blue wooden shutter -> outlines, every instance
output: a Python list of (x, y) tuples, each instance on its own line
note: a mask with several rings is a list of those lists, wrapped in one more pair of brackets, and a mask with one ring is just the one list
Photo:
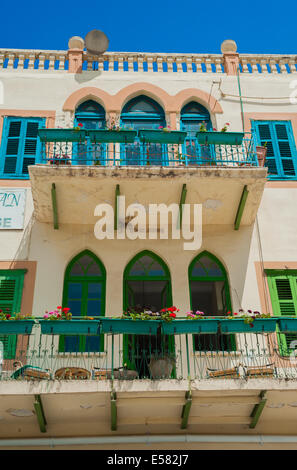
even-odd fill
[(297, 175), (297, 157), (295, 144), (291, 124), (291, 122), (285, 121), (253, 121), (252, 126), (256, 136), (259, 145), (264, 145), (265, 141), (267, 144), (267, 152), (266, 165), (268, 168), (268, 172), (271, 178), (290, 178), (295, 179)]
[(38, 129), (44, 125), (44, 119), (40, 118), (15, 118), (9, 117), (5, 119), (2, 140), (1, 150), (2, 162), (0, 166), (0, 171), (3, 177), (9, 178), (20, 177), (28, 177), (28, 165), (32, 165), (37, 162), (40, 154), (40, 143), (38, 137)]
[(4, 141), (2, 145), (4, 146), (4, 167), (3, 171), (4, 175), (14, 175), (17, 170), (17, 162), (20, 149), (21, 131), (22, 120), (11, 120), (5, 122), (4, 131)]

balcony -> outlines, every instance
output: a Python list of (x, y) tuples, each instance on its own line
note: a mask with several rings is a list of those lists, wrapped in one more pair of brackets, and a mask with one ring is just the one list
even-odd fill
[[(124, 334), (117, 332), (123, 327), (114, 320), (98, 331), (104, 337), (99, 352), (90, 347), (80, 353), (76, 336), (68, 336), (69, 341), (51, 331), (46, 334), (41, 332), (41, 321), (35, 321), (31, 333), (18, 336), (16, 351), (7, 350), (0, 381), (1, 406), (0, 411), (4, 421), (0, 429), (0, 438), (13, 437), (35, 437), (51, 435), (58, 436), (101, 435), (112, 436), (114, 432), (140, 435), (165, 433), (178, 435), (183, 430), (189, 429), (189, 433), (242, 434), (255, 432), (265, 434), (289, 434), (294, 432), (297, 415), (295, 402), (297, 371), (296, 359), (283, 354), (283, 339), (275, 331), (276, 321), (265, 320), (258, 333), (247, 332), (245, 327), (237, 334), (223, 332), (223, 319), (216, 318), (220, 334), (197, 334), (197, 324), (204, 324), (203, 330), (210, 325), (211, 320), (187, 321), (196, 333), (193, 342), (191, 334), (174, 334), (174, 341), (170, 343), (161, 330), (155, 334), (134, 335), (140, 322), (125, 320)], [(143, 349), (138, 348), (137, 338), (142, 338)], [(98, 338), (87, 334), (83, 338)], [(72, 425), (79, 422), (80, 428)], [(53, 325), (59, 322), (47, 321)]]
[[(9, 347), (9, 342), (5, 350), (1, 380), (58, 380), (65, 379), (116, 380), (183, 380), (228, 379), (245, 380), (249, 378), (260, 378), (297, 380), (297, 361), (292, 350), (285, 346), (285, 334), (289, 334), (289, 340), (297, 327), (297, 321), (291, 317), (254, 319), (253, 327), (239, 319), (229, 320), (224, 317), (216, 317), (193, 321), (180, 318), (168, 323), (160, 320), (133, 320), (99, 317), (95, 320), (87, 320), (75, 316), (72, 320), (51, 321), (47, 320), (1, 322), (1, 335), (5, 333), (7, 327), (7, 338), (14, 334), (18, 335), (17, 346)], [(80, 369), (81, 373), (77, 375), (74, 369)], [(158, 368), (153, 367), (159, 359)], [(15, 366), (14, 361), (20, 361)], [(131, 339), (122, 341), (126, 337)]]
[[(268, 169), (259, 167), (252, 135), (245, 135), (240, 144), (210, 144), (206, 141), (200, 144), (188, 141), (185, 133), (176, 131), (166, 132), (153, 130), (137, 131), (105, 131), (105, 137), (98, 137), (100, 131), (75, 131), (71, 129), (41, 129), (42, 151), (42, 163), (29, 167), (36, 218), (39, 222), (52, 223), (54, 217), (58, 223), (94, 225), (94, 209), (98, 204), (108, 201), (113, 205), (117, 194), (125, 196), (127, 206), (136, 202), (145, 206), (152, 204), (203, 204), (203, 225), (219, 225), (223, 224), (239, 226), (238, 219), (240, 213), (240, 225), (251, 225), (254, 221), (262, 197)], [(56, 203), (53, 207), (53, 190)], [(80, 211), (76, 210), (79, 203)]]

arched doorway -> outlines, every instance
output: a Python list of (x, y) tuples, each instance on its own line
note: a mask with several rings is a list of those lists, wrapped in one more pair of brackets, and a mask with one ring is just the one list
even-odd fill
[(181, 116), (180, 129), (187, 132), (187, 136), (184, 144), (183, 153), (187, 155), (189, 164), (198, 164), (207, 163), (210, 158), (210, 149), (205, 146), (201, 146), (198, 142), (196, 134), (199, 130), (202, 123), (204, 123), (208, 131), (212, 129), (212, 125), (209, 113), (207, 109), (199, 103), (192, 101), (184, 106), (181, 111)]
[[(205, 316), (225, 316), (231, 309), (231, 302), (228, 279), (226, 271), (223, 265), (215, 256), (208, 252), (204, 251), (194, 258), (189, 267), (189, 281), (191, 308), (194, 312), (198, 310), (204, 312)], [(233, 335), (223, 335), (219, 333), (215, 335), (211, 334), (197, 335), (193, 335), (194, 343), (194, 349), (197, 351), (229, 351), (235, 349), (235, 341)]]
[[(94, 317), (105, 315), (106, 270), (104, 266), (100, 260), (89, 250), (85, 250), (73, 258), (66, 268), (64, 280), (63, 299), (63, 307), (69, 307), (73, 317), (78, 316), (89, 316)], [(71, 352), (87, 352), (102, 351), (104, 347), (102, 334), (97, 336), (65, 336), (60, 338), (60, 350)]]
[[(124, 107), (121, 114), (121, 124), (126, 127), (137, 130), (140, 129), (157, 129), (160, 127), (165, 127), (166, 123), (164, 111), (158, 103), (152, 99), (144, 95), (140, 95), (128, 102)], [(150, 143), (142, 144), (137, 137), (133, 144), (126, 144), (121, 146), (121, 160), (123, 165), (160, 165), (165, 164), (167, 156), (167, 152), (164, 144)]]
[[(172, 305), (171, 279), (169, 269), (162, 259), (150, 251), (143, 251), (134, 257), (128, 264), (124, 272), (124, 311), (131, 310), (142, 310), (146, 309), (156, 312), (164, 308)], [(124, 360), (130, 368), (137, 370), (140, 377), (149, 377), (149, 371), (148, 366), (151, 355), (157, 356), (174, 353), (174, 337), (163, 336), (159, 333), (156, 335), (125, 335), (124, 340)]]
[[(78, 106), (75, 112), (75, 127), (82, 123), (82, 129), (93, 130), (104, 129), (106, 126), (105, 111), (103, 107), (95, 101), (87, 100)], [(107, 157), (106, 152), (107, 147), (106, 144), (92, 143), (87, 141), (87, 143), (77, 144), (76, 149), (77, 155), (75, 159), (75, 164), (98, 165), (104, 165)]]

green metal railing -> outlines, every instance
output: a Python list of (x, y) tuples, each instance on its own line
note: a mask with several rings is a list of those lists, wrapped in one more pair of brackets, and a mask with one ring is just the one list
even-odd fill
[[(103, 333), (101, 328), (91, 334), (87, 331), (83, 336), (85, 341), (81, 341), (82, 335), (77, 335), (77, 330), (70, 334), (42, 334), (40, 323), (34, 322), (31, 334), (1, 335), (0, 340), (4, 350), (4, 360), (0, 361), (2, 380), (49, 380), (78, 379), (101, 380), (134, 380), (145, 379), (154, 380), (169, 379), (173, 380), (232, 379), (262, 378), (279, 379), (297, 379), (297, 362), (295, 356), (294, 345), (284, 353), (283, 344), (283, 337), (286, 333), (276, 330), (268, 319), (263, 319), (265, 326), (260, 332), (256, 332), (248, 325), (249, 329), (239, 333), (229, 332), (225, 325), (222, 329), (223, 319), (219, 319), (217, 332), (197, 332), (197, 327), (208, 324), (208, 319), (199, 321), (185, 320), (196, 334), (172, 332), (165, 334), (159, 326), (156, 334), (135, 334), (135, 326), (142, 321), (124, 320), (126, 330), (122, 333)], [(60, 321), (48, 321), (47, 324), (58, 325)], [(180, 323), (176, 320), (169, 325), (176, 327)], [(72, 319), (67, 325), (76, 325)], [(235, 324), (240, 325), (236, 320), (230, 320)], [(165, 326), (165, 322), (159, 324)]]

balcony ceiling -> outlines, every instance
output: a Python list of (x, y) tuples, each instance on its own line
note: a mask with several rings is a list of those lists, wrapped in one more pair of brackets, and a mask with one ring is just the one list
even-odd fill
[[(70, 381), (33, 383), (4, 381), (0, 382), (0, 439), (45, 438), (49, 437), (102, 436), (173, 434), (272, 435), (296, 435), (297, 406), (296, 399), (296, 381), (288, 382), (262, 378), (247, 381), (227, 380), (192, 381), (192, 401), (187, 428), (181, 430), (181, 415), (185, 399), (185, 393), (188, 386), (187, 381), (159, 381), (158, 383), (144, 380), (140, 383), (115, 383), (117, 414), (117, 429), (111, 432), (110, 381)], [(35, 394), (40, 394), (46, 422), (46, 432), (41, 433), (33, 406)], [(250, 428), (253, 409), (260, 401), (259, 394), (265, 389), (267, 401), (255, 428)]]
[(160, 204), (180, 203), (183, 185), (186, 184), (187, 193), (185, 202), (192, 204), (203, 204), (203, 225), (233, 225), (235, 220), (243, 190), (246, 185), (249, 192), (240, 225), (249, 225), (254, 222), (264, 189), (267, 172), (266, 168), (195, 167), (132, 167), (64, 166), (36, 165), (29, 167), (36, 219), (41, 222), (48, 223), (53, 223), (53, 209), (51, 192), (52, 184), (56, 186), (57, 211), (59, 224), (87, 224), (94, 225), (97, 219), (94, 215), (94, 210), (97, 205), (103, 203), (110, 203), (114, 208), (116, 185), (119, 185), (120, 194), (126, 196), (126, 208), (129, 204), (136, 203), (147, 206), (151, 203)]

